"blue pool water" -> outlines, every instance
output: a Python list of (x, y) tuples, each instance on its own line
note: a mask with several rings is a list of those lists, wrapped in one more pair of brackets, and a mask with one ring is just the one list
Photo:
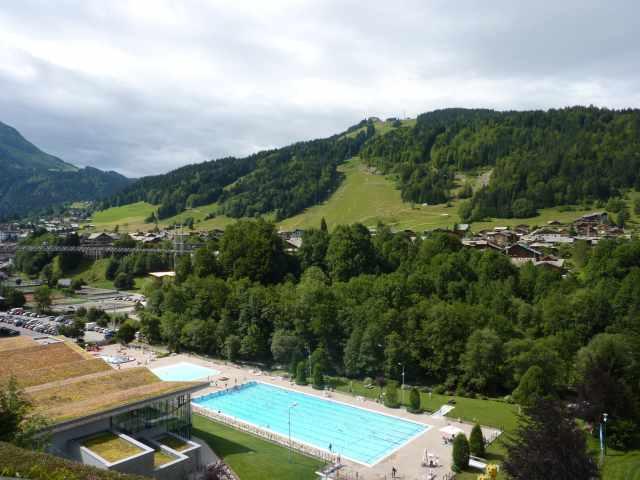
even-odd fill
[(208, 377), (218, 375), (220, 372), (216, 370), (209, 368), (186, 362), (182, 362), (173, 365), (152, 369), (152, 372), (164, 381), (190, 381), (202, 379), (206, 379)]
[(421, 424), (313, 396), (261, 383), (251, 382), (238, 389), (214, 393), (194, 400), (194, 403), (204, 408), (224, 414), (288, 437), (288, 408), (295, 403), (297, 406), (291, 409), (291, 435), (293, 439), (327, 451), (332, 444), (332, 451), (344, 457), (364, 464), (373, 465), (387, 456), (410, 439), (426, 431), (429, 427)]

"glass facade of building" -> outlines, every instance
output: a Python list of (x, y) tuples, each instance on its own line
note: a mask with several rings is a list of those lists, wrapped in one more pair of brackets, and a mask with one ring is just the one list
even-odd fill
[(130, 435), (136, 435), (147, 430), (153, 429), (176, 434), (188, 439), (191, 439), (191, 417), (190, 394), (184, 394), (173, 397), (155, 401), (138, 409), (115, 416), (111, 418), (112, 428), (123, 432)]

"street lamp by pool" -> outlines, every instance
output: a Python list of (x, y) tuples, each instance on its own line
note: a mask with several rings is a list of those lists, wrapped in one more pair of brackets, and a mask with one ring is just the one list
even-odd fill
[(607, 413), (603, 413), (604, 430), (603, 441), (603, 450), (605, 456), (606, 454), (606, 426), (608, 418), (608, 414)]
[(291, 463), (291, 452), (292, 448), (291, 435), (291, 410), (299, 405), (298, 404), (297, 402), (292, 403), (288, 408), (288, 427), (289, 445), (289, 449), (288, 462)]
[(402, 403), (404, 404), (405, 377), (405, 368), (404, 363), (399, 362), (398, 365), (403, 367), (402, 368)]

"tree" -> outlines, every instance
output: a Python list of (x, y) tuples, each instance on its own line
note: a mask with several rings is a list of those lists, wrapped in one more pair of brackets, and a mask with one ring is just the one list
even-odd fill
[(43, 449), (49, 440), (48, 436), (41, 433), (48, 426), (48, 422), (44, 417), (33, 413), (33, 406), (19, 387), (16, 379), (12, 375), (6, 384), (0, 386), (0, 441), (13, 443), (20, 447), (34, 449)]
[(521, 378), (518, 386), (513, 392), (513, 399), (522, 406), (531, 406), (549, 394), (549, 386), (548, 377), (540, 367), (536, 365), (532, 365)]
[(130, 320), (126, 320), (120, 327), (117, 332), (115, 336), (118, 341), (123, 344), (127, 344), (133, 341), (136, 333), (138, 329), (137, 324)]
[(470, 434), (469, 441), (469, 446), (470, 454), (479, 457), (485, 457), (485, 443), (482, 431), (480, 425), (476, 423), (472, 429)]
[(220, 243), (219, 261), (222, 268), (227, 275), (237, 279), (245, 277), (261, 283), (274, 283), (279, 281), (284, 275), (287, 269), (288, 260), (283, 248), (283, 243), (278, 235), (274, 225), (258, 217), (256, 221), (241, 220), (227, 227)]
[(494, 331), (490, 329), (475, 330), (469, 337), (467, 341), (465, 352), (461, 359), (461, 365), (465, 373), (466, 381), (471, 388), (476, 391), (491, 393), (495, 393), (500, 383), (501, 370), (503, 356), (502, 341)]
[(338, 225), (331, 235), (326, 255), (326, 262), (332, 278), (337, 281), (345, 281), (355, 276), (365, 273), (372, 273), (377, 270), (376, 255), (368, 229), (363, 224), (355, 224), (350, 226)]
[[(328, 232), (327, 222), (326, 221), (324, 217), (321, 218), (320, 229), (321, 231)], [(640, 212), (640, 207), (638, 209)], [(640, 205), (640, 202), (637, 203)]]
[(512, 480), (545, 480), (549, 479), (578, 480), (598, 478), (598, 469), (594, 459), (587, 449), (585, 434), (576, 425), (575, 419), (561, 403), (549, 400), (541, 400), (530, 407), (526, 407), (519, 420), (519, 425), (515, 433), (506, 444), (507, 456), (502, 468)]
[(454, 438), (452, 452), (452, 470), (456, 472), (461, 472), (467, 469), (469, 465), (470, 446), (466, 436), (462, 433), (460, 433)]
[(393, 381), (389, 381), (385, 388), (384, 401), (384, 405), (390, 408), (399, 408), (400, 404), (398, 397), (398, 391), (396, 382)]
[(191, 255), (182, 255), (177, 262), (176, 270), (176, 274), (175, 278), (177, 283), (181, 283), (185, 281), (192, 272), (193, 271), (191, 259)]
[(134, 280), (132, 275), (122, 272), (117, 274), (114, 281), (114, 285), (116, 289), (123, 290), (131, 290), (134, 286)]
[(313, 368), (313, 381), (312, 385), (314, 389), (316, 389), (320, 390), (324, 389), (325, 384), (324, 383), (324, 378), (320, 364), (316, 364)]
[(411, 389), (409, 397), (409, 405), (408, 410), (412, 413), (422, 413), (420, 393), (418, 389), (414, 387)]
[(226, 338), (224, 344), (224, 348), (225, 358), (229, 361), (235, 361), (240, 351), (241, 345), (241, 339), (236, 335), (231, 335)]
[(527, 218), (535, 216), (537, 213), (537, 211), (534, 204), (531, 200), (523, 198), (519, 198), (513, 202), (512, 207), (513, 216), (517, 218)]
[(120, 267), (120, 262), (118, 258), (116, 257), (111, 257), (107, 265), (107, 267), (105, 271), (105, 278), (108, 280), (114, 280)]
[(51, 291), (49, 287), (43, 284), (34, 291), (34, 300), (36, 304), (36, 309), (41, 313), (49, 310), (52, 302), (51, 295)]
[(307, 381), (306, 364), (304, 361), (300, 361), (297, 366), (296, 371), (296, 379), (295, 381), (297, 385), (307, 385)]

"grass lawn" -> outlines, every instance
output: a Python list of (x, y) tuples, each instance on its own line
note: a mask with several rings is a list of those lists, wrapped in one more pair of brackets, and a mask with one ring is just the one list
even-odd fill
[(181, 452), (191, 447), (191, 445), (172, 435), (164, 435), (157, 439), (158, 442), (176, 451)]
[[(604, 465), (602, 469), (602, 480), (640, 480), (640, 450), (631, 450), (627, 452), (620, 451), (608, 448), (604, 461)], [(587, 440), (588, 446), (595, 458), (600, 462), (600, 452), (598, 439), (588, 435)]]
[(156, 450), (154, 453), (154, 467), (158, 467), (176, 460), (176, 457), (170, 455), (161, 450)]
[(315, 478), (314, 472), (324, 466), (321, 461), (300, 454), (294, 451), (291, 456), (291, 464), (288, 460), (289, 450), (283, 447), (215, 422), (199, 415), (193, 415), (193, 434), (207, 443), (231, 468), (242, 480), (258, 480), (267, 479), (290, 480), (311, 480)]
[(88, 438), (83, 441), (82, 445), (86, 447), (107, 461), (112, 463), (143, 452), (139, 447), (117, 436), (110, 432), (103, 432)]
[[(486, 400), (435, 394), (430, 395), (421, 391), (421, 408), (432, 413), (453, 398), (456, 402), (455, 407), (448, 415), (449, 417), (470, 422), (477, 422), (483, 425), (498, 428), (508, 432), (514, 430), (517, 424), (517, 418), (518, 406), (504, 402), (490, 399)], [(354, 380), (351, 394), (365, 396), (375, 399), (381, 390), (377, 387), (370, 389), (365, 388), (362, 382)], [(345, 379), (337, 386), (337, 390), (348, 393), (350, 388), (350, 382)], [(409, 391), (405, 389), (405, 405), (409, 400)], [(403, 392), (398, 392), (401, 401)]]
[[(151, 223), (144, 223), (146, 219), (156, 210), (157, 206), (144, 202), (138, 202), (132, 204), (108, 209), (96, 212), (88, 223), (95, 225), (95, 231), (112, 230), (118, 225), (120, 232), (150, 231), (156, 226)], [(222, 228), (236, 220), (222, 215), (205, 220), (208, 215), (217, 211), (218, 207), (217, 202), (189, 209), (174, 216), (159, 221), (159, 227), (165, 227), (175, 224), (179, 224), (191, 217), (194, 221), (194, 230), (210, 230), (216, 228)]]

